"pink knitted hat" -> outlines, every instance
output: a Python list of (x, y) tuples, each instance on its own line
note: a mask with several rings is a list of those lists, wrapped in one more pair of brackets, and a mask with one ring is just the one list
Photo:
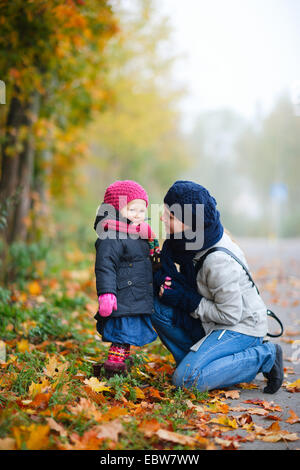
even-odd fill
[[(148, 207), (148, 196), (146, 192), (143, 187), (136, 182), (131, 180), (126, 180), (122, 181), (116, 181), (113, 183), (106, 189), (103, 202), (106, 204), (111, 204), (115, 209), (120, 210), (131, 201), (135, 199), (143, 199), (146, 203), (146, 207)], [(125, 198), (118, 200), (121, 196), (125, 197)]]

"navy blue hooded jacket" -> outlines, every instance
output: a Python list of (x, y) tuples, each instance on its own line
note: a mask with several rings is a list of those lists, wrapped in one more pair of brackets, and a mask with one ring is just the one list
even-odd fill
[[(95, 271), (97, 296), (107, 293), (115, 294), (117, 298), (117, 310), (112, 311), (111, 317), (147, 314), (153, 314), (153, 286), (152, 263), (150, 257), (150, 249), (147, 240), (139, 238), (133, 239), (124, 233), (108, 230), (106, 233), (106, 238), (98, 238), (95, 243), (96, 252)], [(102, 218), (97, 217), (94, 228)], [(123, 220), (120, 216), (119, 220)]]

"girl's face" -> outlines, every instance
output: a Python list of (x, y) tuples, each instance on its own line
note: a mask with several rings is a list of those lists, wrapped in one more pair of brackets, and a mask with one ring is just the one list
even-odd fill
[(122, 216), (128, 219), (133, 222), (133, 224), (137, 225), (144, 221), (145, 219), (146, 212), (147, 208), (146, 203), (144, 200), (140, 199), (136, 199), (134, 200), (133, 200), (120, 210)]
[(182, 232), (189, 228), (188, 226), (184, 224), (178, 219), (164, 206), (163, 212), (160, 218), (160, 220), (164, 222), (165, 228), (166, 233), (172, 234), (175, 233)]

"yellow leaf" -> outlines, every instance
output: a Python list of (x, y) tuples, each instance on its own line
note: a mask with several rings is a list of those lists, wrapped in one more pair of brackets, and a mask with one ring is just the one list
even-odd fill
[(28, 340), (24, 339), (23, 339), (17, 343), (17, 348), (19, 352), (23, 353), (27, 351), (29, 351), (29, 344)]
[(84, 382), (87, 385), (94, 391), (97, 392), (106, 391), (110, 391), (110, 387), (106, 386), (106, 382), (99, 382), (99, 381), (96, 377), (92, 377), (89, 379), (85, 379)]
[(286, 386), (287, 390), (290, 391), (298, 391), (296, 392), (300, 391), (300, 379), (297, 379), (295, 382), (291, 383), (287, 383)]
[(12, 429), (12, 433), (13, 433), (16, 444), (16, 448), (19, 449), (21, 448), (22, 442), (21, 436), (21, 432), (20, 428), (14, 427)]
[(211, 423), (221, 424), (222, 425), (232, 427), (233, 429), (237, 429), (238, 427), (238, 425), (235, 419), (231, 419), (227, 416), (220, 416), (219, 418), (215, 418), (209, 421)]
[(28, 284), (28, 289), (30, 294), (34, 296), (36, 295), (40, 295), (42, 291), (41, 288), (40, 284), (36, 281), (32, 281), (32, 282)]
[(9, 364), (14, 362), (15, 360), (16, 362), (17, 356), (11, 355), (8, 360), (7, 363)]
[(147, 374), (141, 371), (140, 370), (137, 366), (136, 371), (136, 373), (139, 375), (143, 376), (149, 379), (150, 379), (150, 376)]
[(134, 387), (134, 389), (136, 393), (136, 398), (141, 399), (145, 399), (145, 396), (142, 390), (138, 387)]
[(29, 388), (29, 392), (30, 396), (34, 397), (39, 393), (45, 392), (50, 386), (48, 379), (43, 379), (43, 381), (42, 382), (37, 384), (33, 382), (31, 384)]
[(43, 371), (47, 376), (51, 378), (55, 378), (62, 373), (68, 368), (69, 364), (67, 361), (64, 363), (60, 363), (58, 362), (56, 357), (54, 355), (53, 357), (49, 359), (49, 362), (47, 366), (43, 370)]
[(255, 389), (259, 388), (258, 385), (250, 383), (241, 383), (237, 384), (240, 388), (245, 389)]
[(36, 450), (43, 449), (48, 446), (49, 439), (49, 435), (50, 429), (49, 425), (38, 425), (32, 424), (28, 429), (30, 432), (28, 439), (27, 441), (26, 439), (26, 445), (27, 449), (32, 450)]

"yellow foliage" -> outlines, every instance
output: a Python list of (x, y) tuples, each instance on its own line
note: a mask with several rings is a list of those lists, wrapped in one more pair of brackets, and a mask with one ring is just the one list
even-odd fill
[(36, 384), (35, 382), (32, 382), (29, 388), (29, 395), (33, 398), (39, 393), (45, 392), (46, 391), (50, 388), (51, 388), (50, 384), (47, 378), (44, 378), (41, 383)]
[(29, 293), (34, 296), (39, 295), (40, 295), (42, 291), (41, 288), (40, 284), (36, 281), (33, 281), (29, 283), (28, 286)]
[(29, 351), (29, 344), (28, 340), (24, 339), (20, 340), (17, 344), (17, 348), (19, 352), (23, 353), (27, 351)]
[(96, 377), (92, 377), (89, 379), (85, 379), (84, 382), (87, 385), (95, 392), (108, 391), (112, 390), (111, 389), (110, 387), (106, 386), (106, 382), (99, 382), (99, 381)]

